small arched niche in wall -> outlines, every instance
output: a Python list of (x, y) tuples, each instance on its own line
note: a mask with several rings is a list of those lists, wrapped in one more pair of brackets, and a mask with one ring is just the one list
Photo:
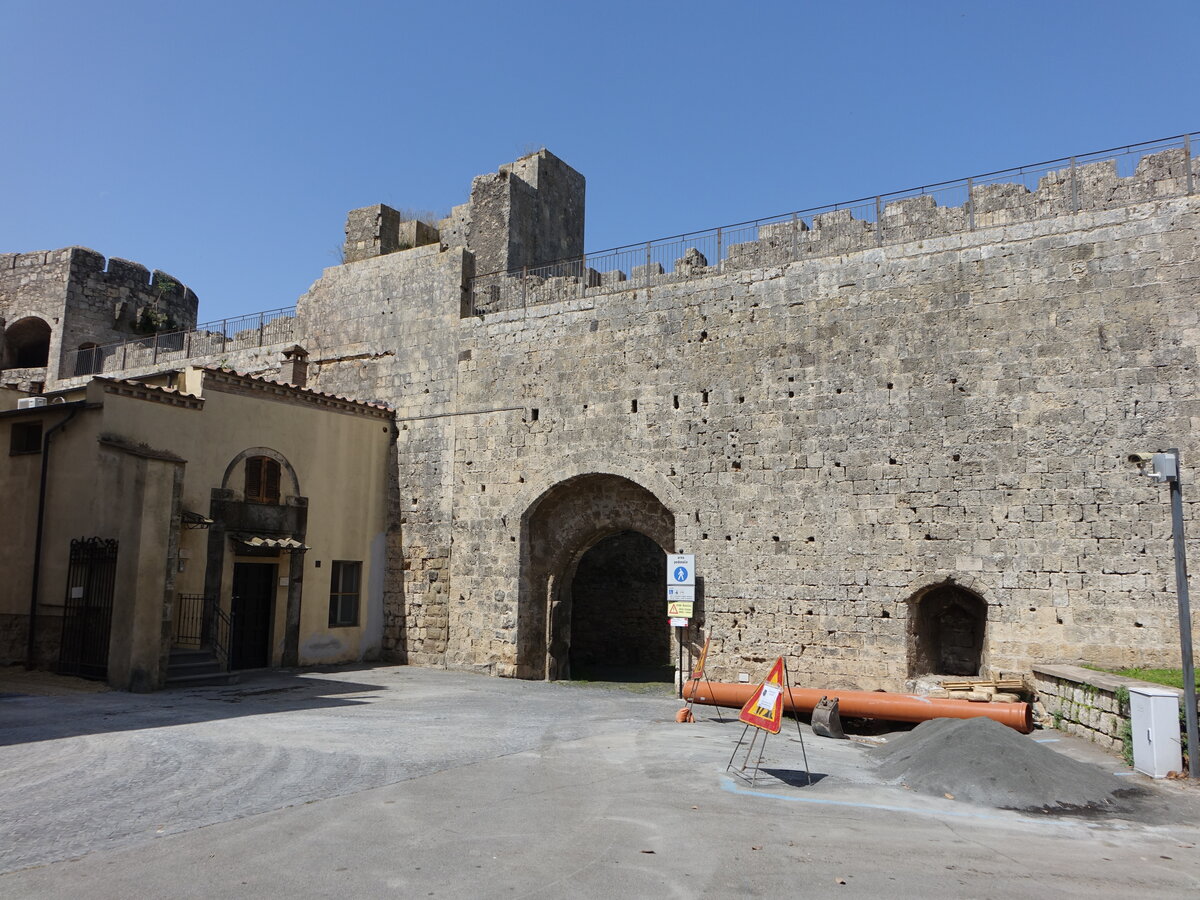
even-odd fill
[(978, 675), (982, 664), (988, 605), (979, 595), (953, 582), (949, 581), (921, 590), (908, 600), (908, 668), (910, 677), (925, 675), (947, 675), (970, 676)]

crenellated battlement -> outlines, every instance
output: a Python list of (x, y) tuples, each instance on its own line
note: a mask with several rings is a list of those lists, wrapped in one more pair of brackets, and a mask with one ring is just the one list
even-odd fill
[(579, 255), (583, 250), (585, 181), (582, 175), (544, 148), (498, 168), (497, 172), (474, 177), (469, 201), (453, 208), (450, 215), (436, 222), (415, 221), (383, 203), (349, 211), (342, 259), (349, 263), (440, 242), (470, 249), (479, 272), (543, 265), (554, 260)]
[(30, 270), (37, 268), (67, 269), (74, 280), (91, 281), (93, 288), (103, 285), (111, 295), (125, 292), (130, 295), (149, 293), (161, 301), (166, 300), (179, 306), (181, 313), (190, 307), (193, 320), (198, 299), (193, 291), (176, 278), (158, 269), (152, 271), (142, 264), (117, 257), (108, 258), (90, 248), (74, 246), (55, 250), (0, 254), (0, 274), (25, 272), (31, 278)]
[(756, 221), (627, 246), (525, 270), (483, 274), (472, 279), (470, 310), (477, 315), (674, 282), (728, 271), (781, 265), (803, 259), (845, 254), (1092, 211), (1102, 211), (1196, 193), (1200, 186), (1200, 162), (1191, 153), (1190, 135), (1178, 139), (1018, 169), (792, 213)]
[[(43, 335), (37, 339), (45, 349), (35, 355), (47, 359), (47, 380), (74, 375), (76, 350), (159, 332), (193, 328), (199, 300), (193, 291), (171, 275), (119, 257), (108, 258), (89, 248), (76, 246), (52, 250), (0, 255), (0, 318), (10, 326), (22, 321), (33, 322)], [(21, 353), (19, 346), (5, 347), (3, 367), (8, 368)]]
[(106, 258), (92, 249), (81, 247), (73, 247), (66, 250), (70, 255), (70, 263), (73, 274), (91, 276), (98, 283), (103, 283), (111, 290), (120, 291), (124, 289), (132, 293), (152, 292), (159, 300), (168, 300), (185, 308), (191, 305), (193, 318), (198, 300), (194, 292), (175, 277), (159, 269), (150, 270), (143, 264), (117, 257)]

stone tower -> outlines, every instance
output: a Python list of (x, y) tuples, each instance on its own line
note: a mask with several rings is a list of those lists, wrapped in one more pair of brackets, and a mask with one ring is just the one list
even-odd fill
[(98, 370), (102, 354), (113, 352), (113, 344), (129, 339), (143, 339), (154, 333), (194, 328), (198, 301), (194, 293), (171, 275), (126, 260), (106, 257), (87, 248), (71, 247), (52, 251), (0, 254), (0, 384), (35, 390), (58, 379)]
[(352, 210), (347, 217), (344, 258), (347, 263), (439, 242), (452, 246), (464, 246), (473, 255), (475, 271), (481, 274), (547, 266), (557, 261), (580, 256), (584, 251), (585, 177), (544, 148), (501, 167), (497, 172), (474, 178), (469, 202), (454, 208), (448, 217), (436, 223), (405, 221), (397, 210), (382, 204)]

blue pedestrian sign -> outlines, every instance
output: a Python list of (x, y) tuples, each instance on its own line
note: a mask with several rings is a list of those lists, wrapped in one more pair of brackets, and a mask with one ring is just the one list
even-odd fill
[(667, 586), (695, 586), (695, 578), (694, 555), (690, 554), (674, 554), (668, 555), (667, 566)]

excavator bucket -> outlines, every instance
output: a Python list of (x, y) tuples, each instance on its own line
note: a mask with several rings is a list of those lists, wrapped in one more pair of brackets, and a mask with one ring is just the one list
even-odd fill
[(823, 697), (812, 710), (811, 727), (814, 734), (824, 737), (838, 739), (847, 739), (842, 727), (838, 707), (839, 700)]

